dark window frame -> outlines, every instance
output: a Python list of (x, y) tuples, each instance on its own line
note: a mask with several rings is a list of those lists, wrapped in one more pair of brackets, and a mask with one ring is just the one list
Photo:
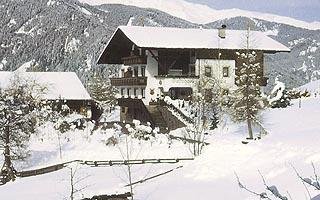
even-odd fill
[(227, 66), (224, 66), (222, 70), (223, 77), (229, 77), (229, 68), (231, 67)]
[(142, 98), (145, 98), (145, 89), (143, 88), (141, 88), (141, 94)]
[(124, 94), (124, 88), (121, 88), (120, 90), (120, 94), (123, 98)]
[(133, 90), (133, 94), (136, 98), (137, 96), (137, 88), (134, 88)]
[[(212, 67), (210, 66), (205, 66), (205, 71), (204, 72), (206, 73), (204, 73), (206, 77), (212, 77)], [(208, 71), (207, 72), (207, 70), (208, 70)]]
[(141, 76), (144, 77), (145, 77), (146, 66), (142, 65), (144, 66), (141, 66)]

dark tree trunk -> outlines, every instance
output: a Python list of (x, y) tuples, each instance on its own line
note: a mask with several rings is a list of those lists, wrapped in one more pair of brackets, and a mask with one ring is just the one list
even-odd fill
[(253, 137), (252, 124), (251, 119), (248, 118), (247, 120), (248, 130), (249, 138), (247, 139), (253, 139)]
[(15, 175), (14, 171), (15, 171), (13, 167), (11, 159), (10, 144), (10, 130), (8, 126), (5, 129), (5, 142), (4, 159), (5, 157), (3, 166), (1, 170), (1, 175), (3, 184), (12, 180), (14, 181), (15, 179)]

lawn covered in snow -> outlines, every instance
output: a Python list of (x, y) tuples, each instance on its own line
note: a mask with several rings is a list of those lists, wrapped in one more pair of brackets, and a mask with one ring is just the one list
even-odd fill
[[(320, 98), (310, 98), (302, 99), (302, 107), (298, 108), (298, 102), (293, 102), (293, 106), (283, 109), (269, 109), (263, 112), (263, 123), (269, 133), (260, 140), (253, 141), (245, 145), (240, 142), (246, 137), (246, 128), (244, 124), (235, 124), (229, 121), (222, 122), (219, 128), (213, 131), (208, 140), (210, 145), (206, 146), (202, 154), (193, 161), (187, 161), (175, 164), (154, 164), (133, 166), (133, 180), (136, 181), (183, 165), (183, 168), (177, 169), (170, 173), (137, 185), (134, 189), (136, 199), (169, 200), (174, 199), (193, 200), (201, 198), (206, 199), (241, 200), (253, 200), (258, 198), (239, 188), (235, 175), (237, 173), (242, 183), (256, 192), (264, 192), (264, 186), (258, 170), (261, 172), (269, 185), (276, 185), (282, 195), (291, 196), (293, 200), (309, 199), (306, 189), (296, 175), (292, 167), (293, 165), (303, 177), (309, 177), (313, 175), (313, 170), (311, 164), (313, 162), (320, 176)], [(57, 133), (48, 126), (30, 141), (31, 156), (24, 162), (15, 163), (19, 169), (32, 169), (75, 159), (90, 160), (99, 160), (122, 159), (121, 152), (124, 148), (124, 139), (118, 146), (106, 145), (106, 140), (116, 132), (111, 129), (91, 132), (90, 126), (81, 131), (73, 132), (68, 132), (61, 137), (62, 154), (60, 158)], [(18, 179), (0, 187), (0, 193), (1, 199), (48, 200), (69, 199), (70, 187), (70, 168), (65, 169), (49, 174), (34, 177)], [(69, 167), (78, 168), (76, 178), (80, 179), (84, 178), (76, 187), (84, 189), (76, 195), (78, 199), (99, 194), (110, 194), (130, 191), (126, 186), (126, 167), (106, 167), (92, 168), (73, 164)], [(180, 141), (169, 141), (165, 135), (159, 135), (149, 141), (129, 140), (133, 158), (175, 158), (191, 157), (188, 145)], [(312, 197), (320, 194), (320, 192), (308, 187)]]

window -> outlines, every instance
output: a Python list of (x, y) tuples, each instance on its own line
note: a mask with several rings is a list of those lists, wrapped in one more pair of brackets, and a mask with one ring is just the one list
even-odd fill
[(133, 90), (133, 94), (136, 98), (137, 96), (137, 88), (134, 88)]
[(205, 89), (205, 98), (204, 96), (205, 100), (206, 101), (208, 102), (212, 101), (213, 97), (213, 93), (212, 89)]
[(141, 92), (142, 98), (145, 98), (145, 89), (141, 88)]
[(191, 50), (190, 53), (190, 64), (195, 64), (196, 62), (196, 55), (194, 50)]
[(134, 77), (138, 77), (138, 67), (135, 67), (134, 70)]
[(211, 67), (210, 66), (206, 66), (205, 69), (205, 76), (210, 77), (211, 77)]
[(141, 76), (144, 77), (145, 77), (145, 66), (141, 66)]
[(130, 94), (130, 88), (127, 88), (127, 95), (129, 98)]
[(121, 88), (120, 93), (123, 98), (124, 95), (124, 88)]
[(124, 77), (127, 78), (132, 77), (133, 76), (133, 72), (131, 68), (128, 68), (126, 72), (124, 73)]
[(121, 77), (124, 77), (125, 73), (124, 69), (121, 69)]
[(223, 77), (229, 77), (229, 67), (223, 67)]
[(121, 112), (124, 113), (125, 113), (125, 109), (126, 111), (125, 107), (121, 107)]

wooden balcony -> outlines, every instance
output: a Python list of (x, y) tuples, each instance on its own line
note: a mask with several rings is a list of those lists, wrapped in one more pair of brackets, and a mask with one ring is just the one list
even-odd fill
[(145, 56), (130, 56), (128, 57), (123, 57), (122, 60), (124, 65), (130, 65), (141, 64), (145, 64), (146, 66), (147, 62), (147, 57)]
[(128, 77), (126, 78), (113, 78), (109, 79), (111, 80), (111, 85), (114, 86), (145, 86), (147, 85), (147, 77)]

